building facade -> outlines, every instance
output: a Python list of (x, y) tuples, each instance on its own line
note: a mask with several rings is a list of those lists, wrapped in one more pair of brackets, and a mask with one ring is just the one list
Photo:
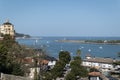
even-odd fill
[(15, 36), (14, 24), (13, 26), (13, 24), (8, 21), (10, 20), (6, 20), (6, 22), (1, 25), (0, 28), (0, 34), (2, 35), (6, 35), (7, 34), (13, 37)]
[(86, 56), (86, 59), (83, 60), (82, 65), (88, 67), (93, 67), (100, 70), (104, 71), (108, 71), (114, 68), (113, 64), (114, 60), (110, 58), (105, 58), (93, 57), (93, 58), (89, 56)]

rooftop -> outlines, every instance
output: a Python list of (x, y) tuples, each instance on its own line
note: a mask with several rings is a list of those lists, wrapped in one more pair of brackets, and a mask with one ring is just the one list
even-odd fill
[(100, 76), (101, 75), (100, 72), (91, 72), (87, 75), (92, 76)]
[(94, 62), (102, 63), (106, 63), (110, 64), (114, 62), (114, 60), (110, 58), (105, 58), (93, 57), (95, 58), (85, 59), (82, 61)]
[(5, 23), (2, 24), (5, 25), (12, 25), (12, 23), (10, 23), (8, 19), (7, 19)]

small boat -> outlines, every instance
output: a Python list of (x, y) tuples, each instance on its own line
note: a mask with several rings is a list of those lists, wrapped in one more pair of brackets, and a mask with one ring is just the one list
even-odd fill
[(99, 49), (103, 49), (102, 45), (101, 47), (100, 45)]
[(85, 47), (82, 46), (81, 48), (83, 49)]
[(62, 46), (61, 47), (60, 51), (63, 51)]
[(90, 52), (91, 52), (91, 49), (87, 50)]
[(45, 42), (48, 44), (49, 42), (50, 41)]

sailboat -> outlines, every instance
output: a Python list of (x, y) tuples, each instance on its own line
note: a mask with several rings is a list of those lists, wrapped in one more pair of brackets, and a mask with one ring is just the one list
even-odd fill
[(87, 50), (90, 52), (91, 52), (91, 49)]
[(49, 42), (50, 41), (45, 42), (48, 44)]
[(99, 49), (103, 49), (102, 45), (101, 47), (100, 45)]
[(59, 51), (63, 51), (63, 50), (61, 45), (61, 50)]
[(38, 39), (36, 39), (34, 43), (35, 46), (38, 42)]

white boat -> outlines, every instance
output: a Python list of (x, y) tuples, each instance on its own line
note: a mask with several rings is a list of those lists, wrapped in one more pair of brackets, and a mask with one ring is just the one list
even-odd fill
[(99, 49), (103, 49), (102, 45), (101, 47), (100, 45)]
[(90, 52), (91, 52), (91, 49), (87, 50)]
[(62, 46), (61, 47), (60, 51), (63, 51)]
[(82, 46), (81, 48), (83, 49), (85, 47)]
[(35, 43), (38, 43), (38, 40), (36, 38)]
[(48, 44), (49, 42), (50, 41), (45, 42)]

